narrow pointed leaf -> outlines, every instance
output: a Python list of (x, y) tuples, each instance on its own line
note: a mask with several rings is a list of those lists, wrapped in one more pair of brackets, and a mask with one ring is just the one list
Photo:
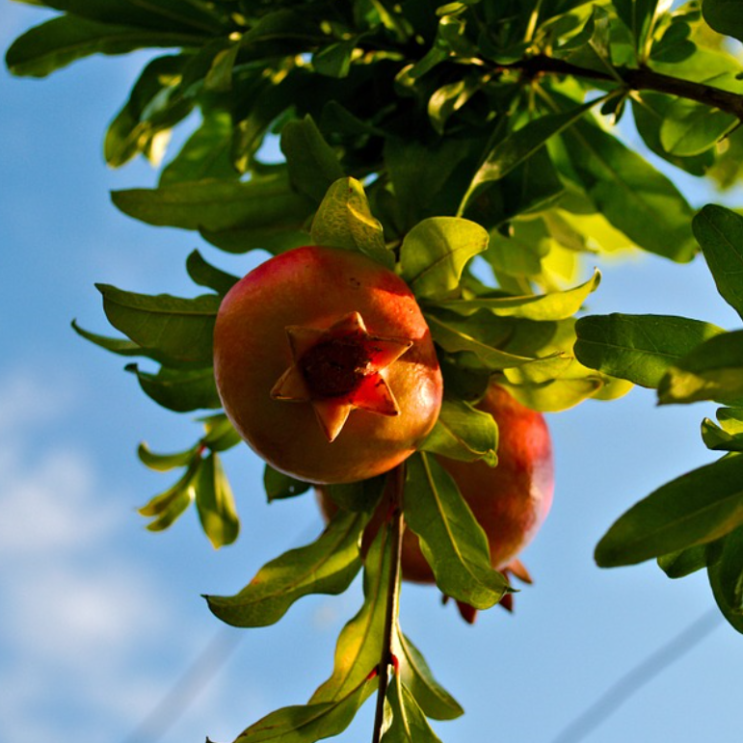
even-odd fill
[(234, 743), (313, 743), (319, 740), (336, 736), (343, 732), (352, 721), (360, 707), (378, 686), (378, 678), (363, 681), (345, 695), (334, 700), (286, 707), (271, 713), (241, 733)]
[(239, 521), (235, 508), (234, 498), (228, 481), (217, 454), (213, 452), (204, 458), (201, 466), (193, 483), (197, 509), (202, 526), (211, 543), (216, 549), (234, 542), (239, 534)]
[(313, 486), (309, 483), (303, 482), (274, 469), (267, 464), (264, 469), (264, 475), (263, 480), (267, 498), (269, 502), (276, 500), (290, 498), (303, 494)]
[(142, 347), (176, 363), (181, 363), (205, 366), (212, 366), (213, 327), (221, 299), (215, 295), (205, 295), (192, 299), (188, 299), (164, 295), (151, 296), (124, 291), (109, 285), (99, 284), (98, 288), (103, 296), (104, 310), (110, 323)]
[(503, 575), (491, 567), (487, 537), (452, 479), (432, 457), (420, 452), (408, 460), (405, 496), (405, 515), (407, 526), (419, 537), (421, 549), (435, 575), (437, 585), (444, 594), (480, 609), (486, 609), (498, 603), (508, 588)]
[(463, 461), (482, 460), (494, 467), (497, 463), (498, 427), (491, 415), (477, 410), (466, 402), (456, 399), (445, 399), (437, 422), (432, 431), (420, 446), (422, 450)]
[(707, 551), (708, 545), (703, 544), (660, 556), (657, 560), (658, 564), (668, 577), (674, 579), (685, 577), (707, 566)]
[(139, 444), (137, 452), (138, 457), (143, 464), (152, 470), (164, 472), (169, 471), (176, 468), (188, 466), (196, 454), (198, 446), (192, 447), (183, 451), (167, 454), (160, 454), (151, 451), (145, 442)]
[(214, 614), (229, 624), (242, 627), (254, 627), (272, 625), (281, 618), (296, 600), (310, 594), (327, 594), (336, 595), (346, 590), (361, 567), (360, 547), (361, 535), (369, 517), (368, 513), (352, 513), (339, 510), (318, 540), (304, 547), (291, 550), (262, 567), (250, 583), (239, 593), (232, 597), (206, 596), (209, 607)]
[(115, 354), (127, 357), (139, 356), (160, 360), (157, 353), (143, 348), (138, 344), (128, 339), (118, 338), (114, 338), (93, 333), (84, 329), (78, 325), (75, 320), (71, 324), (75, 332), (82, 337), (100, 347)]
[(484, 228), (472, 221), (453, 217), (436, 217), (423, 220), (407, 233), (400, 249), (400, 261), (402, 276), (407, 282), (417, 297), (434, 297), (446, 294), (457, 288), (464, 268), (471, 258), (487, 249), (489, 236)]
[(388, 706), (389, 724), (381, 739), (381, 743), (441, 743), (440, 739), (435, 735), (414, 696), (397, 674), (389, 684), (386, 700)]
[(378, 666), (381, 656), (387, 604), (390, 599), (388, 593), (389, 575), (392, 568), (392, 555), (390, 531), (386, 526), (379, 530), (364, 560), (364, 601), (361, 610), (343, 627), (336, 646), (333, 674), (313, 693), (310, 703), (332, 702), (345, 696), (368, 676), (370, 672)]
[(215, 267), (207, 262), (198, 250), (194, 250), (188, 257), (186, 263), (187, 271), (190, 277), (196, 284), (211, 289), (221, 296), (225, 295), (239, 280), (239, 278), (229, 273)]
[(578, 319), (575, 327), (578, 339), (574, 349), (577, 359), (586, 366), (612, 376), (628, 380), (641, 386), (653, 388), (658, 386), (667, 370), (677, 361), (703, 341), (724, 331), (709, 323), (679, 317), (658, 315), (633, 315), (611, 314), (589, 316)]
[(596, 547), (595, 556), (597, 563), (604, 568), (633, 564), (715, 540), (743, 523), (743, 456), (736, 455), (696, 469), (662, 486), (630, 509), (615, 522)]
[(215, 384), (213, 370), (209, 368), (203, 369), (174, 369), (163, 366), (155, 375), (139, 369), (137, 364), (129, 364), (124, 369), (135, 374), (143, 391), (152, 399), (163, 407), (176, 412), (187, 412), (202, 409), (220, 408), (221, 402)]
[(400, 677), (402, 681), (409, 690), (426, 716), (438, 720), (445, 720), (454, 719), (462, 715), (464, 711), (458, 703), (434, 678), (427, 663), (418, 649), (402, 632), (398, 632), (398, 640), (401, 652), (400, 663)]
[(715, 281), (718, 291), (725, 301), (743, 317), (743, 283), (740, 278), (743, 271), (743, 217), (727, 208), (711, 204), (704, 207), (695, 217), (692, 223), (694, 234), (701, 246), (706, 260)]

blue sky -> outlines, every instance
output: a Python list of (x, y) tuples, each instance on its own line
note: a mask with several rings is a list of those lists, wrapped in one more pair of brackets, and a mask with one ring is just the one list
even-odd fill
[[(137, 74), (143, 56), (84, 61), (44, 81), (14, 79), (0, 71), (0, 243), (2, 250), (0, 397), (0, 739), (17, 742), (95, 743), (125, 741), (209, 643), (239, 641), (233, 654), (196, 697), (177, 703), (159, 722), (174, 720), (161, 741), (227, 741), (271, 709), (305, 701), (330, 672), (335, 637), (361, 602), (358, 585), (342, 597), (311, 597), (299, 602), (277, 626), (253, 631), (222, 630), (199, 596), (204, 592), (230, 594), (242, 587), (265, 561), (316, 536), (322, 524), (311, 496), (266, 506), (260, 487), (261, 463), (244, 447), (225, 458), (244, 525), (239, 543), (215, 553), (189, 513), (167, 534), (150, 535), (134, 510), (171, 481), (142, 467), (133, 455), (139, 440), (166, 452), (192, 443), (198, 432), (190, 417), (168, 413), (147, 400), (118, 359), (80, 340), (68, 327), (72, 317), (93, 331), (108, 332), (94, 282), (111, 283), (131, 291), (195, 294), (182, 265), (194, 246), (229, 271), (246, 273), (260, 257), (228, 257), (205, 245), (192, 233), (151, 228), (124, 217), (109, 203), (108, 190), (154, 184), (155, 173), (140, 161), (114, 172), (102, 162), (102, 134)], [(518, 596), (515, 616), (496, 610), (481, 615), (473, 628), (462, 624), (452, 606), (443, 609), (433, 588), (404, 586), (401, 622), (442, 682), (467, 709), (463, 719), (435, 726), (444, 743), (503, 740), (513, 743), (548, 743), (618, 678), (709, 609), (713, 603), (703, 575), (672, 583), (653, 564), (607, 572), (594, 567), (593, 545), (619, 513), (666, 480), (713, 459), (700, 442), (699, 421), (715, 409), (705, 405), (657, 409), (651, 392), (637, 390), (614, 404), (591, 402), (549, 419), (555, 442), (557, 477), (554, 511), (524, 558), (537, 582)], [(595, 742), (738, 740), (743, 639), (721, 622), (702, 643), (643, 689), (589, 737)], [(648, 256), (605, 268), (603, 283), (590, 302), (590, 311), (661, 312), (705, 319), (731, 329), (737, 316), (719, 298), (701, 261), (681, 267)], [(44, 16), (36, 8), (0, 0), (0, 48)], [(371, 703), (340, 743), (370, 738)], [(689, 179), (673, 176), (696, 207), (714, 198)], [(726, 197), (727, 203), (743, 203), (741, 194)]]

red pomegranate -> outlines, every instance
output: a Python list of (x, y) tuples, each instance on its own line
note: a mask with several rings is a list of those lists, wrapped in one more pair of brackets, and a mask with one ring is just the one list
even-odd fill
[(362, 480), (387, 471), (411, 455), (433, 426), (439, 414), (442, 395), (442, 378), (429, 330), (412, 292), (397, 275), (358, 252), (310, 245), (278, 255), (250, 272), (229, 291), (220, 307), (214, 333), (214, 368), (217, 387), (227, 415), (246, 442), (273, 467), (296, 478), (315, 483), (342, 483)]
[[(488, 538), (493, 567), (507, 574), (511, 573), (522, 580), (531, 582), (530, 576), (517, 557), (532, 539), (548, 514), (553, 498), (554, 475), (551, 439), (544, 417), (517, 402), (500, 386), (491, 383), (478, 408), (492, 415), (499, 427), (498, 464), (494, 469), (481, 461), (463, 462), (443, 457), (436, 458), (455, 481)], [(423, 583), (434, 583), (434, 577), (431, 568), (422, 553), (416, 535), (407, 529), (404, 534), (401, 560), (403, 576), (406, 580)], [(365, 540), (372, 538), (389, 511), (389, 504), (383, 500), (368, 527)], [(327, 518), (337, 508), (319, 488), (321, 507)], [(467, 621), (474, 621), (476, 610), (467, 605), (459, 603), (460, 612)], [(508, 593), (501, 602), (506, 608), (511, 609), (512, 595)]]

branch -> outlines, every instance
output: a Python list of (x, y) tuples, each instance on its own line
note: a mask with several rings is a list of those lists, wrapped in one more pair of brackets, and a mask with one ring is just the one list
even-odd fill
[(389, 528), (393, 553), (388, 585), (388, 598), (386, 610), (381, 659), (378, 667), (379, 681), (372, 743), (380, 743), (384, 718), (384, 705), (389, 679), (389, 668), (396, 663), (392, 648), (392, 644), (398, 610), (401, 575), (401, 560), (403, 531), (402, 524), (402, 499), (404, 487), (405, 467), (404, 463), (397, 466), (390, 476), (390, 507)]
[[(637, 69), (622, 67), (615, 67), (615, 72), (628, 88), (634, 90), (648, 90), (680, 97), (695, 101), (735, 115), (739, 120), (743, 122), (743, 96), (708, 85), (659, 73), (643, 66)], [(569, 75), (582, 78), (612, 82), (616, 82), (616, 78), (606, 72), (584, 68), (546, 55), (537, 55), (512, 63), (498, 66), (498, 69), (523, 70), (528, 76), (537, 76), (541, 74)]]

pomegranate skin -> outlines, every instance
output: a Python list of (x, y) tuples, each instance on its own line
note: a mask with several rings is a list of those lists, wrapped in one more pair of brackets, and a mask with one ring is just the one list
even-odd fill
[[(214, 368), (217, 387), (227, 415), (244, 440), (274, 468), (299, 479), (315, 483), (346, 483), (364, 479), (387, 471), (412, 454), (437, 421), (444, 386), (429, 329), (413, 295), (403, 280), (387, 269), (357, 252), (309, 245), (280, 254), (257, 267), (236, 284), (224, 298), (217, 317), (214, 334)], [(353, 408), (334, 441), (328, 441), (311, 403), (272, 398), (272, 389), (295, 361), (286, 328), (308, 328), (317, 332), (329, 329), (351, 313), (359, 314), (370, 336), (405, 341), (411, 346), (380, 373), (397, 402), (398, 415), (388, 415)]]
[[(517, 402), (502, 387), (492, 383), (477, 408), (493, 415), (499, 427), (498, 466), (493, 469), (481, 461), (465, 462), (437, 456), (437, 460), (455, 481), (477, 520), (487, 535), (493, 568), (506, 572), (510, 567), (518, 577), (528, 581), (528, 575), (522, 565), (513, 562), (536, 534), (546, 517), (552, 504), (554, 484), (554, 469), (551, 439), (544, 417)], [(403, 577), (410, 582), (434, 583), (434, 575), (420, 548), (417, 536), (407, 529), (403, 536), (401, 563)], [(364, 535), (364, 545), (368, 547), (389, 511), (389, 502), (384, 496)], [(338, 508), (322, 488), (318, 488), (318, 498), (323, 515), (328, 520)], [(525, 578), (518, 574), (525, 572)]]

